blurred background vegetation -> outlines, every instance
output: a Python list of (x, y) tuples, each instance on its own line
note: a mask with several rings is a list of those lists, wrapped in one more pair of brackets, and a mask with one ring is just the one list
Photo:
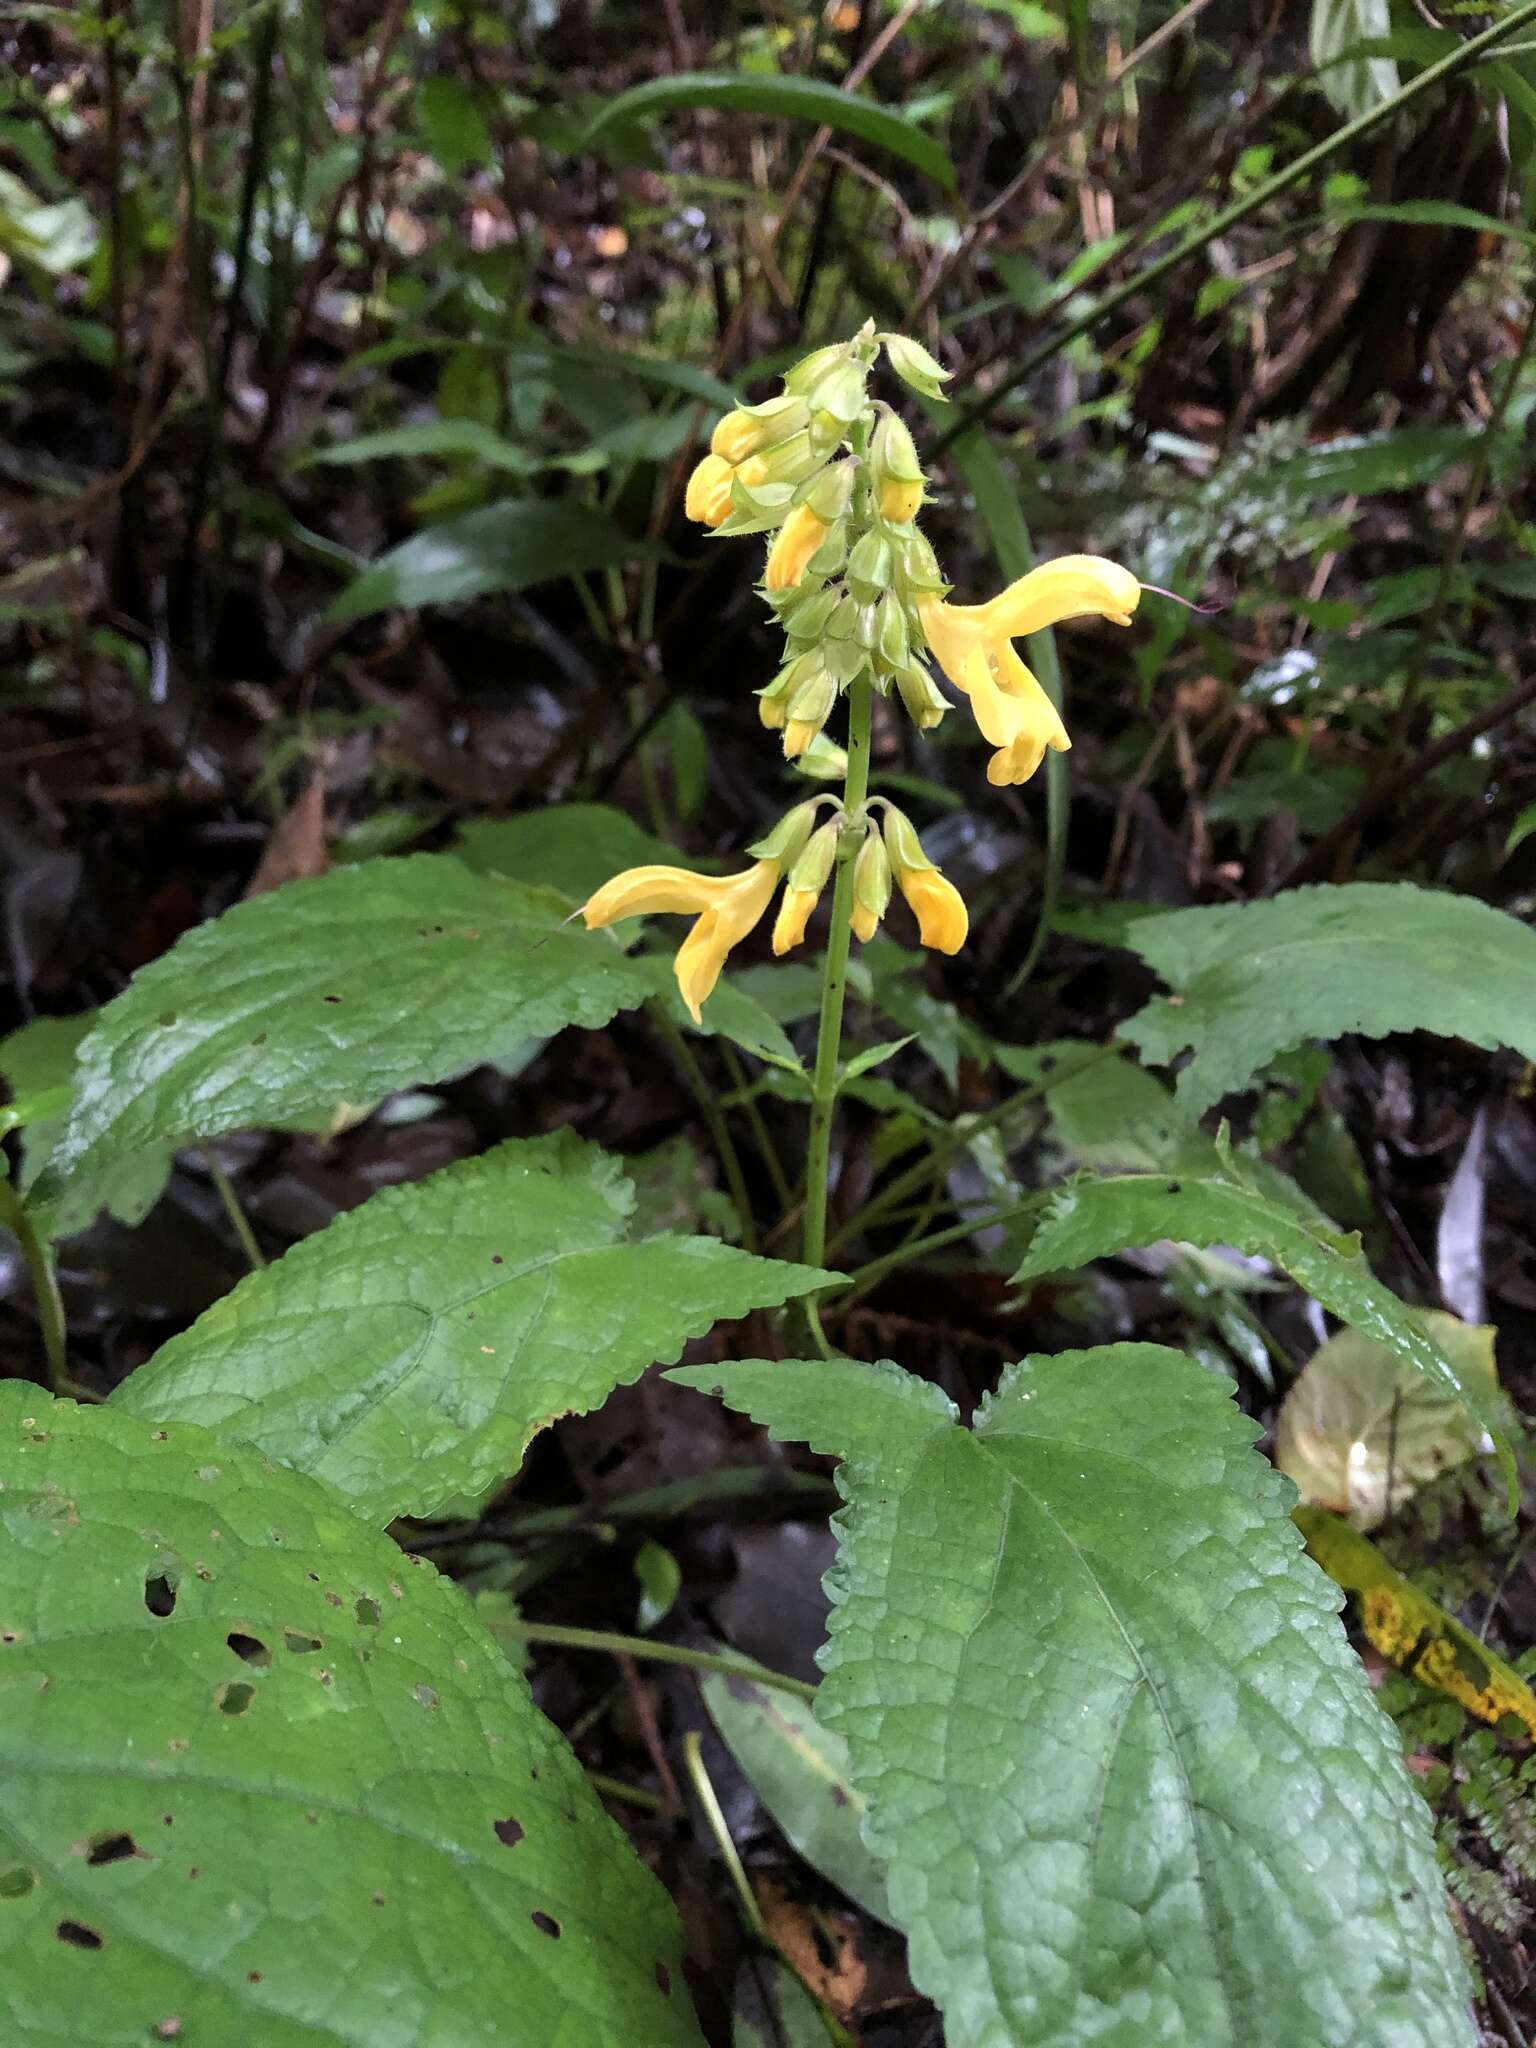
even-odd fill
[[(1412, 878), (1527, 912), (1536, 882), (1536, 500), (1531, 459), (1536, 9), (1397, 0), (795, 0), (531, 1), (120, 0), (93, 6), (12, 5), (0, 18), (0, 858), (8, 1028), (89, 1010), (188, 927), (242, 895), (369, 855), (452, 842), (486, 866), (528, 860), (578, 895), (644, 844), (589, 812), (564, 836), (517, 836), (550, 803), (605, 804), (699, 859), (731, 857), (796, 786), (760, 733), (750, 692), (773, 672), (752, 547), (717, 547), (682, 520), (682, 483), (720, 408), (866, 317), (920, 337), (954, 372), (951, 406), (913, 423), (939, 455), (929, 529), (962, 596), (982, 596), (1040, 555), (1091, 548), (1201, 608), (1147, 600), (1133, 634), (1075, 628), (1060, 645), (1074, 753), (1024, 791), (989, 789), (972, 733), (881, 720), (876, 765), (974, 907), (972, 945), (941, 963), (884, 940), (865, 955), (883, 1025), (914, 1040), (863, 1101), (918, 1126), (996, 1101), (999, 1047), (1105, 1035), (1152, 984), (1111, 942), (1141, 906), (1246, 899), (1309, 880)], [(327, 1132), (244, 1139), (182, 1164), (148, 1225), (98, 1224), (64, 1259), (75, 1336), (108, 1386), (234, 1279), (241, 1262), (209, 1173), (231, 1174), (268, 1249), (495, 1136), (567, 1122), (636, 1159), (655, 1222), (729, 1229), (694, 1094), (635, 1021)], [(1536, 1140), (1528, 1069), (1417, 1039), (1280, 1062), (1251, 1128), (1407, 1295), (1498, 1325), (1505, 1386), (1531, 1412)], [(1493, 2039), (1521, 2048), (1536, 2024), (1526, 1951), (1536, 1878), (1527, 1753), (1396, 1674), (1386, 1690), (1435, 1811)], [(1446, 1481), (1381, 1532), (1394, 1561), (1513, 1656), (1536, 1638), (1528, 1523)], [(1127, 1277), (1115, 1300), (1053, 1308), (1066, 1332), (1157, 1327), (1231, 1373), (1260, 1420), (1323, 1332), (1183, 1271)], [(1040, 1334), (1007, 1297), (1005, 1245), (992, 1275), (880, 1274), (842, 1341), (899, 1354), (963, 1396)], [(1031, 1181), (1031, 1158), (1102, 1159), (1149, 1110), (1133, 1088), (1117, 1109), (1040, 1122), (961, 1162), (931, 1198), (922, 1226)], [(560, 1437), (532, 1481), (562, 1502), (675, 1479), (638, 1395)], [(868, 2043), (937, 2038), (878, 1941), (840, 2008)], [(0, 1371), (27, 1371), (36, 1329), (17, 1268), (3, 1271)], [(665, 1852), (696, 1950), (720, 1939), (706, 1880), (675, 1844)], [(767, 1173), (799, 1124), (766, 1070), (748, 1104)], [(741, 981), (791, 1031), (813, 1006), (805, 969), (764, 978)], [(546, 1676), (551, 1712), (584, 1728), (599, 1677), (578, 1660)], [(853, 1114), (840, 1185), (846, 1211), (885, 1159)], [(743, 1089), (742, 1055), (722, 1040), (699, 1050), (706, 1090)], [(631, 1775), (645, 1736), (620, 1727), (599, 1760)], [(803, 1645), (756, 1641), (760, 1655), (801, 1669)], [(687, 1583), (731, 1575), (700, 1550)]]

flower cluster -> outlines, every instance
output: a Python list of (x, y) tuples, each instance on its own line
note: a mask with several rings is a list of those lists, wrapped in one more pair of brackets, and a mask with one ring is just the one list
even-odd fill
[[(869, 691), (896, 696), (919, 729), (932, 729), (951, 707), (922, 659), (927, 652), (969, 704), (979, 731), (994, 749), (987, 776), (994, 785), (1022, 784), (1036, 772), (1047, 749), (1065, 750), (1071, 743), (1053, 701), (1016, 652), (1013, 641), (1081, 615), (1129, 625), (1142, 589), (1130, 572), (1097, 556), (1071, 556), (1043, 565), (980, 606), (954, 605), (931, 546), (916, 525), (927, 482), (911, 436), (898, 414), (867, 391), (882, 346), (892, 370), (917, 391), (937, 399), (947, 374), (920, 345), (898, 335), (875, 335), (871, 323), (849, 342), (816, 350), (787, 373), (780, 395), (726, 414), (687, 484), (686, 512), (717, 535), (771, 533), (761, 589), (784, 634), (784, 660), (771, 682), (757, 693), (762, 724), (780, 734), (785, 757), (797, 761), (814, 745), (842, 696), (862, 690), (866, 741)], [(828, 795), (795, 806), (751, 852), (753, 867), (721, 879), (663, 866), (629, 869), (599, 890), (582, 909), (592, 930), (634, 915), (681, 911), (696, 917), (674, 963), (680, 989), (696, 1021), (731, 948), (757, 924), (783, 883), (772, 939), (776, 954), (798, 945), (833, 872), (851, 867), (851, 886), (839, 883), (839, 914), (862, 942), (874, 936), (896, 886), (917, 916), (921, 943), (953, 954), (968, 934), (964, 901), (927, 856), (911, 823), (889, 799), (867, 796), (862, 768), (841, 803)]]

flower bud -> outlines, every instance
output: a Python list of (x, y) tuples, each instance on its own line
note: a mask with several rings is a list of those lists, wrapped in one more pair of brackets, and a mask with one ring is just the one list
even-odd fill
[(830, 415), (844, 430), (856, 420), (865, 406), (865, 388), (868, 371), (864, 364), (849, 358), (832, 366), (806, 389), (805, 396), (813, 412)]
[(920, 730), (931, 730), (939, 724), (950, 707), (947, 700), (939, 690), (928, 670), (919, 663), (909, 662), (896, 671), (896, 682), (905, 709)]
[(891, 368), (911, 387), (928, 397), (943, 400), (944, 394), (939, 386), (953, 376), (919, 343), (899, 334), (885, 333), (876, 337), (884, 346)]
[(739, 408), (725, 415), (715, 427), (711, 440), (711, 451), (733, 464), (738, 464), (800, 431), (807, 424), (808, 408), (802, 399), (787, 393), (757, 406)]
[(809, 431), (801, 430), (768, 446), (744, 460), (737, 469), (737, 481), (753, 489), (772, 483), (799, 483), (817, 468), (823, 457), (812, 447)]
[(764, 838), (748, 847), (747, 851), (756, 859), (774, 861), (782, 871), (792, 868), (802, 855), (814, 829), (819, 805), (829, 800), (824, 797), (801, 802), (785, 814)]
[(891, 580), (892, 552), (890, 541), (882, 532), (872, 530), (862, 535), (850, 553), (847, 574), (856, 594), (867, 601), (878, 596), (888, 588)]
[(792, 508), (769, 552), (765, 572), (765, 584), (769, 591), (797, 586), (827, 536), (827, 525), (808, 504), (802, 503)]
[(873, 936), (887, 909), (892, 887), (891, 868), (880, 831), (870, 828), (856, 859), (854, 874), (854, 902), (851, 914), (852, 928), (863, 943)]
[(915, 531), (903, 537), (900, 546), (900, 561), (899, 580), (909, 590), (928, 593), (945, 591), (949, 587), (941, 574), (933, 549), (921, 532)]
[(827, 467), (799, 492), (800, 501), (825, 525), (831, 526), (846, 513), (850, 501), (855, 472), (853, 462), (845, 460)]
[(894, 523), (905, 524), (914, 517), (923, 500), (924, 476), (910, 432), (895, 413), (886, 412), (881, 417), (873, 435), (870, 451), (870, 467), (881, 516)]
[(816, 590), (806, 590), (803, 597), (798, 590), (792, 593), (780, 614), (786, 634), (793, 641), (815, 642), (826, 634), (831, 617), (842, 601), (840, 588), (834, 585)]
[(901, 669), (907, 660), (908, 640), (905, 612), (898, 599), (888, 592), (880, 600), (877, 608), (873, 644), (888, 667), (894, 671)]
[(845, 592), (828, 619), (826, 630), (827, 637), (836, 640), (849, 640), (857, 637), (857, 623), (860, 607), (856, 598), (850, 593)]
[(934, 869), (934, 863), (925, 855), (915, 829), (905, 813), (887, 800), (884, 804), (884, 841), (891, 867), (899, 882), (912, 873)]
[(792, 760), (802, 754), (825, 723), (838, 696), (838, 680), (826, 666), (816, 666), (795, 689), (788, 702), (782, 742), (785, 757)]
[(833, 524), (808, 565), (810, 573), (818, 577), (831, 577), (842, 568), (847, 552), (847, 522), (841, 519)]
[(798, 656), (783, 667), (770, 684), (755, 693), (759, 701), (759, 714), (762, 724), (769, 729), (781, 729), (786, 722), (788, 702), (801, 683), (819, 666), (819, 656), (812, 650)]
[(813, 896), (819, 895), (831, 874), (838, 848), (841, 827), (837, 821), (828, 821), (810, 834), (789, 872), (788, 879), (790, 888), (812, 892)]
[(733, 475), (732, 465), (718, 454), (712, 453), (703, 458), (690, 474), (685, 497), (685, 512), (689, 518), (712, 527), (718, 526), (730, 510)]
[(842, 641), (828, 640), (822, 649), (823, 659), (839, 687), (847, 687), (866, 667), (868, 659), (867, 652), (855, 637)]
[(838, 364), (849, 359), (849, 349), (846, 343), (828, 345), (812, 351), (791, 369), (783, 379), (787, 393), (799, 395), (809, 393), (822, 378)]

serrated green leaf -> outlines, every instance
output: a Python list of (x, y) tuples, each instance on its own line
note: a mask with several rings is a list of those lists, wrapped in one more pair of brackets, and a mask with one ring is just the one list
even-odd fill
[(907, 162), (950, 192), (957, 186), (954, 167), (945, 151), (909, 119), (871, 99), (858, 96), (822, 80), (766, 73), (717, 72), (676, 74), (650, 80), (605, 101), (580, 138), (580, 147), (585, 150), (608, 128), (665, 113), (677, 108), (704, 106), (799, 120), (853, 135)]
[(148, 1145), (183, 1143), (238, 1128), (286, 1123), (344, 1102), (371, 1102), (395, 1088), (440, 1080), (573, 1023), (593, 1029), (650, 994), (650, 973), (603, 936), (560, 926), (564, 903), (525, 885), (473, 874), (451, 855), (418, 855), (351, 866), (244, 902), (185, 935), (104, 1008), (80, 1048), (76, 1099), (38, 1191), (46, 1199)]
[(326, 1488), (196, 1429), (76, 1407), (12, 1382), (0, 1395), (0, 2006), (7, 2048), (179, 2041), (259, 2048), (418, 2048), (504, 2041), (511, 2011), (519, 2040), (559, 2048), (698, 2044), (682, 1984), (679, 1933), (664, 1897), (599, 1808), (572, 1756), (453, 1585), (355, 1520)]
[(1511, 916), (1471, 897), (1431, 891), (1406, 883), (1309, 886), (1253, 903), (1188, 909), (1135, 921), (1124, 939), (1176, 992), (1175, 998), (1156, 998), (1120, 1028), (1148, 1061), (1167, 1064), (1188, 1046), (1194, 1055), (1178, 1077), (1179, 1096), (1195, 1115), (1249, 1083), (1277, 1054), (1310, 1039), (1359, 1032), (1374, 1036), (1415, 1029), (1459, 1037), (1486, 1048), (1506, 1045), (1536, 1059), (1536, 934)]
[(1464, 1981), (1422, 1806), (1336, 1619), (1337, 1597), (1303, 1555), (1287, 1511), (1291, 1489), (1250, 1450), (1254, 1432), (1219, 1379), (1159, 1346), (1119, 1345), (1013, 1367), (969, 1432), (935, 1391), (897, 1371), (839, 1360), (743, 1363), (670, 1375), (723, 1395), (779, 1435), (843, 1456), (839, 1562), (818, 1714), (848, 1741), (854, 1785), (870, 1801), (869, 1844), (887, 1863), (892, 1912), (908, 1932), (913, 1980), (942, 2004), (950, 2048), (1081, 2048), (1086, 2041), (1195, 2048), (1448, 2048), (1473, 2042)]
[(882, 1921), (891, 1921), (883, 1870), (862, 1840), (863, 1800), (849, 1784), (847, 1750), (842, 1738), (818, 1723), (809, 1703), (744, 1677), (705, 1672), (699, 1675), (699, 1685), (718, 1731), (760, 1801), (799, 1854), (855, 1902)]
[(293, 1467), (325, 1479), (372, 1519), (438, 1514), (447, 1501), (517, 1472), (532, 1436), (562, 1414), (587, 1412), (658, 1359), (670, 1360), (712, 1325), (810, 1292), (833, 1277), (814, 1269), (758, 1258), (712, 1239), (665, 1236), (625, 1242), (634, 1196), (617, 1163), (567, 1131), (544, 1138), (512, 1141), (409, 1186), (384, 1191), (247, 1278), (122, 1384), (112, 1402), (133, 1414), (218, 1427)]
[(481, 507), (422, 530), (375, 560), (333, 600), (323, 617), (331, 624), (351, 622), (389, 608), (414, 608), (456, 602), (493, 592), (515, 591), (541, 582), (659, 556), (658, 547), (627, 535), (602, 513), (569, 501), (527, 499)]
[(1052, 1198), (1014, 1280), (1016, 1284), (1053, 1272), (1076, 1269), (1096, 1259), (1168, 1239), (1207, 1248), (1219, 1244), (1272, 1260), (1333, 1314), (1429, 1378), (1460, 1404), (1494, 1441), (1511, 1486), (1515, 1483), (1513, 1459), (1503, 1432), (1507, 1421), (1484, 1387), (1460, 1373), (1417, 1316), (1374, 1276), (1359, 1251), (1357, 1239), (1340, 1237), (1234, 1179), (1134, 1175), (1075, 1179)]

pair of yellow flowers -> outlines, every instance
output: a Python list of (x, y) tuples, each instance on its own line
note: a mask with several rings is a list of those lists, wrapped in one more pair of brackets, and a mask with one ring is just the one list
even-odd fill
[[(1128, 626), (1139, 602), (1141, 585), (1129, 571), (1103, 558), (1076, 554), (1038, 567), (980, 606), (954, 606), (934, 597), (919, 607), (929, 647), (952, 684), (968, 699), (980, 731), (995, 749), (987, 775), (994, 786), (1020, 785), (1036, 773), (1047, 749), (1067, 750), (1071, 743), (1054, 704), (1012, 645), (1014, 639), (1081, 617), (1096, 616)], [(717, 879), (662, 865), (627, 870), (597, 891), (582, 910), (588, 929), (604, 928), (628, 916), (665, 913), (694, 914), (697, 920), (679, 950), (674, 967), (684, 1000), (696, 1022), (732, 948), (753, 929), (766, 911), (783, 872), (777, 859), (761, 859), (744, 872)], [(921, 943), (950, 954), (963, 945), (969, 923), (962, 898), (936, 869), (928, 865), (895, 871), (901, 890), (918, 916)], [(785, 583), (796, 583), (815, 551), (814, 534), (798, 532), (779, 569)], [(802, 937), (810, 906), (797, 906), (775, 931), (775, 950), (782, 952)], [(868, 939), (878, 918), (856, 906), (852, 917), (857, 936)]]

